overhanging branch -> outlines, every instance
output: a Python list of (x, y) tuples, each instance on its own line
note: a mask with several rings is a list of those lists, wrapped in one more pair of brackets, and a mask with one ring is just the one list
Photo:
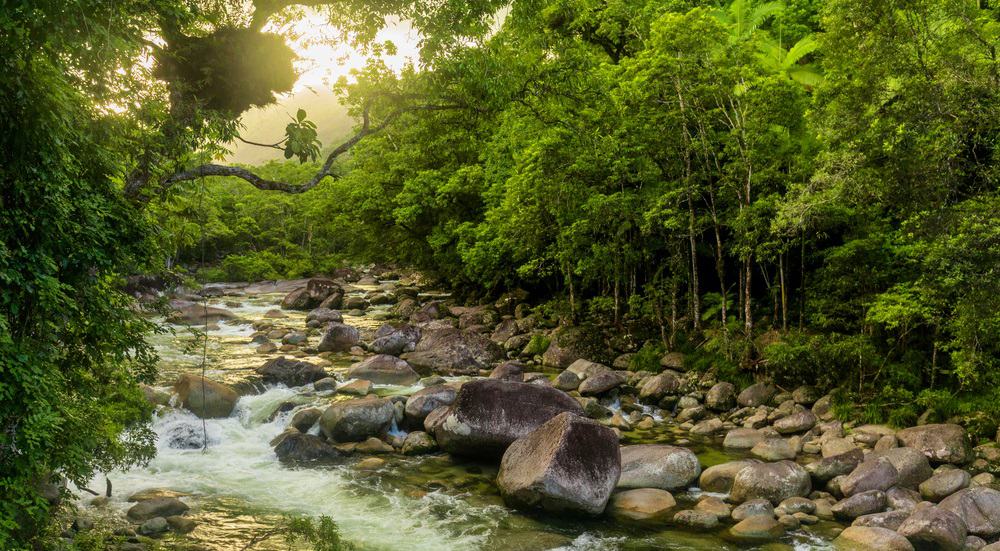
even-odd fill
[(370, 116), (371, 102), (367, 102), (363, 109), (361, 127), (353, 136), (336, 147), (327, 157), (322, 166), (312, 178), (305, 183), (297, 184), (266, 179), (243, 167), (209, 163), (175, 173), (160, 182), (160, 192), (165, 191), (178, 182), (188, 181), (207, 176), (227, 176), (239, 178), (262, 190), (289, 193), (301, 193), (312, 189), (329, 176), (333, 177), (332, 168), (335, 161), (367, 136), (379, 132), (405, 113), (415, 111), (426, 111), (460, 109), (465, 106), (454, 104), (431, 104), (411, 106), (400, 108), (387, 115), (379, 124), (372, 126)]

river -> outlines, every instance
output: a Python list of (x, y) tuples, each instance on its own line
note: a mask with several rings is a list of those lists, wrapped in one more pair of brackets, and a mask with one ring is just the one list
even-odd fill
[[(257, 394), (243, 396), (230, 418), (202, 421), (187, 411), (172, 408), (155, 415), (152, 426), (158, 437), (156, 457), (146, 466), (108, 475), (115, 489), (110, 505), (123, 511), (132, 505), (125, 500), (137, 491), (160, 487), (184, 493), (198, 528), (184, 536), (168, 536), (166, 541), (196, 542), (211, 550), (240, 550), (256, 532), (268, 529), (283, 515), (327, 515), (336, 521), (344, 539), (365, 550), (655, 550), (720, 550), (755, 549), (726, 541), (720, 533), (703, 534), (670, 527), (654, 529), (623, 525), (607, 519), (572, 519), (527, 515), (505, 507), (495, 487), (496, 465), (456, 460), (444, 454), (412, 457), (384, 454), (385, 464), (370, 470), (356, 467), (357, 459), (336, 467), (292, 467), (279, 463), (268, 442), (284, 430), (293, 412), (271, 415), (280, 404), (290, 401), (304, 405), (329, 403), (330, 397), (317, 394), (311, 387), (287, 388), (280, 385), (260, 388)], [(280, 294), (213, 298), (209, 304), (229, 309), (246, 323), (220, 325), (208, 332), (206, 376), (230, 384), (245, 381), (270, 355), (259, 355), (249, 343), (253, 328), (248, 323), (260, 319), (280, 301)], [(171, 333), (150, 336), (161, 357), (160, 382), (166, 387), (183, 372), (200, 373), (201, 354), (191, 330), (173, 325)], [(694, 440), (664, 421), (651, 431), (625, 433), (628, 441), (673, 443), (681, 439), (698, 454), (704, 468), (739, 456), (724, 452), (718, 442)], [(771, 550), (827, 550), (837, 524), (825, 522), (789, 533), (781, 541), (755, 548)], [(345, 316), (345, 322), (370, 330), (380, 324), (386, 308), (373, 307), (360, 316)], [(280, 324), (302, 329), (304, 313), (289, 312)], [(352, 361), (347, 357), (333, 358), (326, 370), (343, 373)], [(419, 388), (375, 387), (379, 395), (409, 393)], [(680, 505), (693, 503), (699, 490), (674, 493)], [(202, 443), (204, 429), (209, 443), (205, 450), (178, 447), (178, 441)], [(264, 550), (289, 548), (275, 538), (252, 548)], [(103, 475), (94, 481), (94, 487), (104, 487)]]

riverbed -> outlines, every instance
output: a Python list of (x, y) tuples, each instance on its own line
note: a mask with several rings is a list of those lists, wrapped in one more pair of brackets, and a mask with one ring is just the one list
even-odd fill
[[(273, 415), (278, 406), (289, 401), (303, 406), (328, 404), (334, 397), (315, 391), (311, 385), (295, 388), (259, 385), (256, 393), (241, 397), (231, 417), (203, 421), (183, 409), (164, 409), (153, 418), (153, 428), (158, 437), (156, 457), (145, 467), (109, 474), (114, 490), (110, 505), (125, 511), (128, 497), (141, 489), (164, 488), (184, 493), (197, 527), (190, 534), (166, 536), (166, 544), (176, 541), (193, 542), (214, 550), (237, 550), (285, 515), (330, 516), (338, 525), (343, 538), (362, 550), (648, 550), (827, 549), (838, 525), (826, 522), (787, 533), (781, 541), (757, 547), (733, 544), (724, 538), (724, 528), (714, 533), (697, 533), (674, 527), (651, 528), (618, 523), (607, 518), (573, 519), (523, 514), (505, 506), (494, 484), (498, 465), (457, 459), (445, 454), (408, 457), (393, 454), (381, 455), (385, 463), (373, 469), (358, 468), (362, 455), (334, 467), (293, 467), (279, 463), (268, 442), (285, 429), (293, 411)], [(241, 384), (254, 376), (254, 369), (280, 353), (260, 355), (250, 343), (251, 323), (278, 307), (282, 294), (211, 298), (209, 305), (228, 309), (241, 318), (239, 323), (223, 322), (208, 330), (206, 377), (230, 384)], [(166, 387), (182, 373), (201, 373), (201, 351), (196, 334), (184, 326), (170, 326), (171, 332), (149, 337), (161, 355), (160, 384)], [(665, 419), (648, 431), (627, 431), (622, 437), (629, 443), (681, 443), (696, 452), (704, 468), (743, 456), (723, 450), (720, 441), (692, 438)], [(386, 307), (374, 307), (358, 315), (345, 315), (345, 322), (371, 332), (386, 316)], [(355, 358), (345, 354), (328, 358), (327, 370), (342, 375)], [(278, 323), (301, 329), (306, 321), (304, 313), (286, 311)], [(409, 394), (419, 387), (376, 386), (377, 394)], [(692, 504), (700, 492), (696, 489), (674, 493), (679, 505)], [(288, 549), (282, 540), (271, 539), (252, 548), (264, 550)], [(103, 487), (103, 475), (93, 485)], [(354, 292), (371, 291), (359, 286)]]

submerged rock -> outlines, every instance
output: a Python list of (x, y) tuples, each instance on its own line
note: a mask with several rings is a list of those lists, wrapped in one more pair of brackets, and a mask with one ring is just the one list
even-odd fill
[(236, 315), (230, 311), (222, 308), (207, 306), (203, 304), (192, 303), (179, 306), (167, 317), (167, 321), (171, 323), (185, 325), (199, 325), (226, 320), (232, 320), (237, 319)]
[(189, 506), (179, 499), (172, 497), (160, 497), (141, 501), (129, 509), (127, 513), (128, 519), (134, 522), (142, 522), (157, 517), (164, 517), (183, 514), (189, 510)]
[(228, 417), (234, 409), (239, 397), (235, 390), (228, 386), (193, 374), (182, 374), (174, 385), (174, 391), (178, 396), (181, 406), (191, 411), (202, 418), (219, 418)]
[(602, 513), (621, 472), (617, 436), (612, 430), (593, 421), (570, 412), (564, 412), (547, 421), (535, 430), (512, 443), (503, 456), (497, 481), (500, 491), (506, 502), (516, 507), (543, 509), (550, 512), (580, 512), (593, 515)]
[(550, 387), (492, 379), (481, 379), (465, 383), (459, 391), (454, 402), (442, 416), (434, 430), (434, 436), (443, 450), (462, 455), (497, 457), (515, 440), (531, 432), (560, 413), (569, 412), (582, 415), (583, 411), (577, 401), (562, 392)]

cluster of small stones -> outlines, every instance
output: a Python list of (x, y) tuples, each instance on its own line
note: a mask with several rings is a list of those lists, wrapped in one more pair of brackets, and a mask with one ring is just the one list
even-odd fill
[[(522, 293), (509, 293), (494, 305), (463, 307), (439, 300), (421, 300), (419, 286), (379, 282), (373, 278), (363, 283), (378, 286), (378, 291), (350, 297), (343, 281), (312, 280), (286, 297), (282, 307), (307, 310), (306, 328), (279, 327), (284, 311), (270, 311), (252, 338), (260, 353), (286, 353), (294, 358), (272, 358), (259, 371), (266, 382), (309, 385), (330, 404), (325, 407), (286, 405), (278, 410), (292, 411), (288, 428), (271, 442), (279, 459), (288, 462), (342, 462), (353, 455), (364, 455), (355, 468), (377, 469), (386, 462), (378, 454), (412, 455), (439, 452), (474, 455), (499, 444), (500, 492), (511, 506), (595, 515), (606, 514), (625, 522), (717, 532), (736, 542), (765, 543), (825, 520), (847, 525), (834, 542), (839, 549), (930, 550), (1000, 549), (1000, 495), (993, 473), (1000, 464), (1000, 450), (994, 444), (973, 448), (964, 429), (956, 424), (933, 424), (897, 430), (884, 426), (844, 423), (833, 418), (830, 397), (804, 385), (789, 392), (765, 381), (740, 389), (709, 374), (687, 372), (682, 354), (664, 355), (659, 373), (627, 371), (628, 353), (607, 365), (588, 359), (586, 344), (563, 339), (530, 310)], [(548, 390), (534, 399), (558, 404), (508, 427), (504, 401), (475, 408), (482, 419), (469, 421), (461, 395), (476, 395), (465, 387), (478, 376), (498, 381), (489, 391), (517, 397), (531, 384)], [(344, 323), (338, 309), (391, 303), (394, 320), (369, 335)], [(182, 405), (203, 416), (217, 399), (222, 413), (237, 394), (222, 387), (198, 396), (203, 387), (180, 381), (175, 389)], [(683, 444), (704, 439), (748, 454), (748, 458), (704, 468)], [(618, 446), (623, 432), (651, 429), (665, 423), (681, 431), (673, 445)], [(374, 385), (422, 386), (411, 395), (380, 398), (371, 393)], [(345, 374), (325, 372), (329, 357), (347, 355), (358, 361)], [(580, 464), (601, 465), (600, 472), (559, 474), (558, 466)], [(680, 507), (671, 492), (701, 490), (693, 507)], [(546, 349), (539, 349), (537, 335), (551, 340)], [(572, 398), (573, 408), (559, 401), (556, 394)], [(405, 437), (389, 430), (393, 426), (406, 429)], [(473, 375), (448, 381), (440, 375)]]

